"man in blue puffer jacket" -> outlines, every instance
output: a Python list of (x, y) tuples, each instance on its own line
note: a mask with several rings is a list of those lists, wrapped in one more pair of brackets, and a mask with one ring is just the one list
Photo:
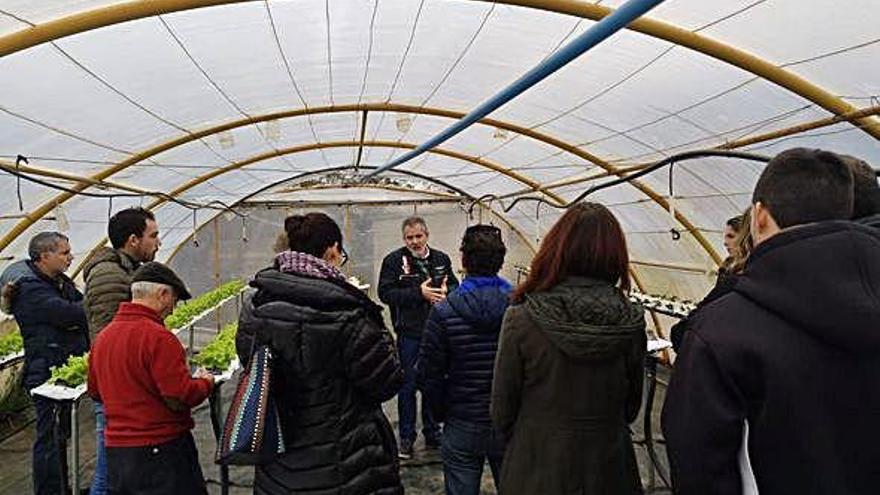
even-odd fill
[(507, 308), (512, 285), (497, 275), (503, 263), (506, 251), (499, 228), (487, 225), (474, 225), (465, 230), (460, 249), (466, 277), (457, 290), (450, 293), (444, 301), (435, 305), (429, 315), (422, 341), (419, 368), (419, 379), (428, 406), (438, 421), (444, 421), (441, 451), (444, 469), (446, 495), (479, 495), (483, 467), (487, 457), (497, 487), (504, 447), (502, 440), (493, 430), (489, 410), (495, 356), (502, 319)]
[[(14, 292), (4, 285), (4, 297), (19, 326), (24, 343), (24, 369), (22, 381), (24, 389), (28, 391), (46, 381), (51, 376), (50, 367), (62, 365), (70, 356), (84, 354), (89, 349), (88, 328), (81, 294), (65, 273), (73, 259), (68, 237), (56, 232), (41, 232), (31, 239), (28, 250), (30, 259), (23, 264), (12, 264), (0, 279), (14, 283)], [(59, 425), (61, 435), (68, 436), (67, 426), (70, 408), (35, 395), (33, 401), (36, 413), (36, 435), (32, 451), (34, 493), (38, 495), (62, 495), (65, 475), (61, 470), (60, 459), (66, 453), (59, 451), (55, 423)]]

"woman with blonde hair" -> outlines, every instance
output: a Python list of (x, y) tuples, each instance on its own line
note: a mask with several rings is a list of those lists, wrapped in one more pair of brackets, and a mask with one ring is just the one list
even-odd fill
[(741, 217), (740, 227), (737, 231), (734, 241), (735, 250), (728, 268), (729, 274), (733, 275), (737, 275), (741, 273), (745, 266), (746, 262), (754, 248), (754, 242), (751, 233), (751, 206), (744, 211)]
[[(671, 327), (670, 333), (674, 351), (678, 353), (685, 334), (689, 329), (694, 316), (702, 307), (732, 291), (735, 286), (738, 277), (742, 272), (749, 257), (754, 248), (754, 243), (751, 234), (750, 222), (751, 218), (751, 207), (748, 207), (741, 216), (737, 217), (739, 226), (731, 242), (730, 256), (719, 269), (718, 275), (715, 286), (710, 291), (687, 316)], [(725, 234), (725, 247), (729, 244)]]
[(528, 279), (516, 289), (502, 325), (490, 407), (494, 424), (507, 440), (500, 482), (500, 494), (566, 494), (570, 493), (623, 494), (643, 493), (628, 427), (640, 411), (646, 343), (644, 309), (628, 300), (626, 293), (630, 288), (627, 247), (622, 229), (610, 211), (597, 203), (580, 203), (571, 207), (549, 231), (532, 263)]

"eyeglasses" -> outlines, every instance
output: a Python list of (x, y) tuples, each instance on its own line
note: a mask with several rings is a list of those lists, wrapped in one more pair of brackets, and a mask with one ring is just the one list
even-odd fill
[(346, 250), (342, 247), (340, 247), (340, 252), (342, 260), (340, 264), (340, 267), (344, 266), (348, 261), (349, 260), (349, 256)]

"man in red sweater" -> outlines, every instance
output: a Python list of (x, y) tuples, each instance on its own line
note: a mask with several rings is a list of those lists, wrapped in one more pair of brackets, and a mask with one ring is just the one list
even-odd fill
[(104, 404), (107, 426), (104, 432), (107, 452), (109, 494), (207, 494), (195, 444), (190, 431), (195, 425), (189, 410), (208, 398), (213, 386), (213, 376), (201, 368), (191, 378), (183, 347), (175, 335), (165, 328), (163, 320), (173, 309), (178, 299), (186, 300), (191, 297), (182, 281), (168, 267), (156, 262), (148, 262), (133, 273), (132, 302), (123, 302), (109, 325), (98, 335), (90, 354), (88, 385), (89, 394)]

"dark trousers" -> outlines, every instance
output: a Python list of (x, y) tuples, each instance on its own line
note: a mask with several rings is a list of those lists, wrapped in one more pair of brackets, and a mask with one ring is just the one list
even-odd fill
[(200, 467), (197, 450), (191, 433), (187, 433), (176, 439), (159, 445), (139, 447), (106, 447), (108, 495), (146, 495), (207, 494), (204, 478)]
[(32, 397), (36, 414), (36, 435), (33, 446), (32, 457), (33, 486), (35, 495), (59, 495), (63, 493), (66, 484), (61, 462), (67, 460), (59, 450), (59, 440), (65, 440), (69, 434), (70, 416), (69, 405), (63, 405), (41, 397)]
[[(416, 437), (415, 429), (416, 425), (417, 405), (416, 393), (417, 387), (416, 383), (417, 373), (415, 367), (418, 360), (421, 340), (417, 338), (402, 336), (398, 340), (398, 350), (400, 359), (404, 372), (404, 383), (398, 395), (399, 434), (401, 443), (413, 442)], [(423, 427), (422, 431), (425, 438), (431, 441), (439, 440), (439, 428), (428, 409), (422, 400), (421, 415)]]
[(504, 449), (504, 445), (500, 438), (489, 425), (481, 425), (451, 418), (444, 423), (441, 454), (443, 462), (445, 491), (447, 495), (479, 495), (484, 463), (488, 460), (497, 492)]

